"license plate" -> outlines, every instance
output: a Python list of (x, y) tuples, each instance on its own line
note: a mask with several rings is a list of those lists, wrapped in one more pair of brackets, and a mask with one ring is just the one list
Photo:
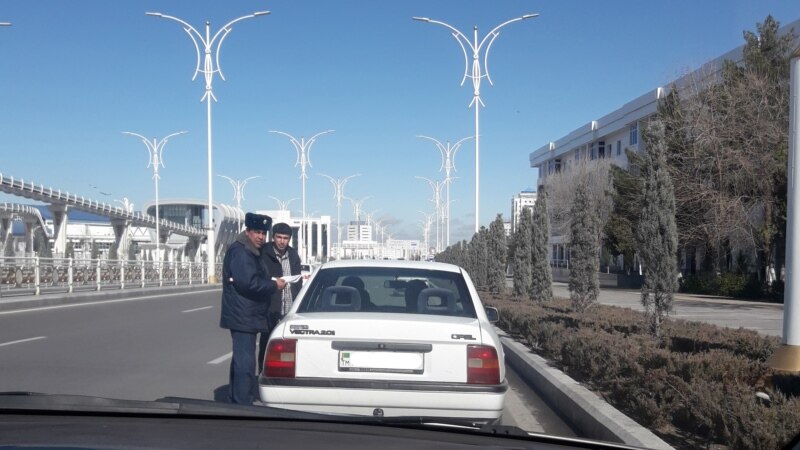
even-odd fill
[(357, 351), (339, 351), (339, 371), (346, 372), (374, 372), (419, 374), (423, 373), (424, 365), (424, 358), (422, 353), (406, 352)]

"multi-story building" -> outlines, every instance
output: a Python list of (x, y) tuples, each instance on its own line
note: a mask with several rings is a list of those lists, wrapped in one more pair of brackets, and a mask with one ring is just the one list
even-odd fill
[[(538, 185), (539, 190), (547, 186), (548, 179), (562, 171), (569, 171), (573, 165), (586, 161), (591, 162), (609, 158), (612, 163), (622, 167), (627, 167), (628, 162), (625, 152), (626, 148), (636, 152), (645, 151), (640, 132), (647, 120), (656, 113), (659, 101), (669, 93), (673, 86), (680, 92), (694, 85), (713, 82), (721, 71), (726, 60), (738, 62), (742, 60), (743, 45), (703, 65), (699, 68), (661, 87), (657, 87), (647, 92), (605, 115), (582, 125), (566, 135), (544, 145), (529, 154), (530, 166), (538, 169)], [(550, 235), (553, 261), (562, 261), (565, 265), (569, 259), (568, 245), (563, 236)], [(791, 29), (800, 29), (800, 19), (782, 27), (780, 32), (784, 33)]]
[(512, 198), (511, 217), (511, 227), (510, 232), (515, 233), (521, 217), (524, 208), (532, 209), (537, 199), (537, 192), (531, 188), (522, 191)]
[(368, 224), (364, 221), (351, 221), (347, 227), (347, 231), (346, 240), (351, 241), (373, 241), (372, 232), (372, 226)]

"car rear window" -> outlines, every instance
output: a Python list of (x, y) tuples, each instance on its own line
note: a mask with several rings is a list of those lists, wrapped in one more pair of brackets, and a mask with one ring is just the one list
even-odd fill
[(314, 278), (298, 308), (298, 312), (359, 312), (443, 315), (476, 318), (475, 309), (464, 278), (460, 273), (433, 270), (368, 267), (322, 269)]

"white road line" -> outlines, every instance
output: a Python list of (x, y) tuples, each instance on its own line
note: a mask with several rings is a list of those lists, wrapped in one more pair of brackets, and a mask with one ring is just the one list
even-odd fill
[(187, 313), (192, 312), (209, 309), (213, 308), (213, 306), (205, 306), (207, 307), (202, 307), (186, 310), (182, 311), (182, 313)]
[(29, 312), (35, 312), (48, 310), (68, 308), (88, 306), (123, 302), (152, 299), (173, 296), (193, 294), (201, 294), (209, 292), (218, 291), (215, 289), (208, 290), (183, 292), (179, 293), (163, 294), (130, 298), (79, 303), (41, 307), (7, 311), (0, 311), (0, 315), (5, 315)]
[(45, 337), (47, 336), (38, 336), (40, 337), (36, 337), (24, 339), (13, 341), (2, 343), (0, 343), (0, 347), (14, 344), (21, 343), (38, 340), (47, 338)]
[(227, 354), (208, 362), (207, 364), (215, 364), (213, 365), (219, 364), (225, 361), (226, 361), (232, 357), (232, 352)]

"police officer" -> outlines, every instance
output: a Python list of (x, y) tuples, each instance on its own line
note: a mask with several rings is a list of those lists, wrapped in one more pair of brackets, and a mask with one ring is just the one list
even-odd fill
[(241, 232), (227, 250), (223, 264), (223, 285), (220, 327), (230, 330), (233, 354), (230, 367), (229, 383), (230, 387), (230, 398), (233, 403), (251, 405), (257, 398), (256, 364), (255, 357), (257, 333), (268, 331), (268, 308), (272, 294), (283, 289), (287, 283), (279, 278), (273, 281), (262, 258), (260, 250), (271, 227), (272, 220), (269, 216), (247, 213), (245, 217), (245, 230)]

